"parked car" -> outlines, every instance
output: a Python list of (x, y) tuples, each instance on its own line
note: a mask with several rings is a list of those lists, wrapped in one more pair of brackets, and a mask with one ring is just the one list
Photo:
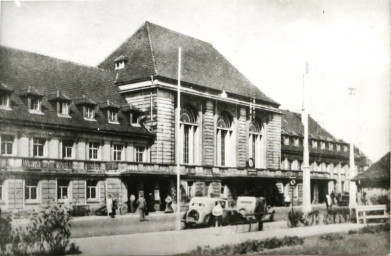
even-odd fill
[(229, 220), (232, 213), (232, 209), (228, 209), (228, 201), (220, 198), (198, 197), (191, 198), (189, 205), (189, 210), (183, 215), (182, 221), (184, 222), (185, 228), (195, 226), (213, 226), (214, 219), (212, 213), (214, 207), (216, 202), (220, 202), (221, 206), (223, 209), (222, 224), (225, 225), (229, 224)]
[(241, 196), (237, 198), (237, 200), (235, 210), (239, 213), (248, 221), (255, 221), (253, 222), (260, 221), (264, 222), (269, 221), (273, 221), (275, 211), (270, 209), (264, 197), (259, 197)]
[(337, 205), (340, 206), (348, 206), (349, 204), (349, 192), (345, 192), (341, 195), (337, 195)]

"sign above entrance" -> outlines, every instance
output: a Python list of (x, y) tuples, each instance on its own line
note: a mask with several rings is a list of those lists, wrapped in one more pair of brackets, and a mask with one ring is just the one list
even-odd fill
[(290, 180), (290, 184), (291, 186), (295, 186), (296, 184), (296, 180), (291, 178)]

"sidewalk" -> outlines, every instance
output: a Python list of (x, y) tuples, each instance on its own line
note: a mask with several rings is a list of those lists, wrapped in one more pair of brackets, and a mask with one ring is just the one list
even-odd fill
[(106, 237), (96, 237), (73, 239), (71, 240), (79, 246), (83, 256), (84, 255), (170, 255), (184, 253), (197, 248), (197, 246), (207, 246), (215, 247), (227, 244), (236, 244), (251, 239), (255, 239), (259, 240), (273, 237), (296, 236), (302, 237), (337, 232), (345, 232), (363, 227), (364, 225), (347, 223), (343, 224), (319, 225), (295, 228), (280, 228), (261, 231), (239, 233), (235, 232), (236, 226), (229, 226), (221, 228), (221, 234), (217, 236), (214, 228), (197, 229), (177, 231), (169, 231), (153, 233), (118, 235)]

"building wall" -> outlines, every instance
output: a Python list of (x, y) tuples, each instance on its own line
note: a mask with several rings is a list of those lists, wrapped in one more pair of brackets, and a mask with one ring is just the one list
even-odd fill
[(277, 114), (269, 114), (269, 121), (266, 126), (267, 148), (267, 168), (279, 169), (280, 165), (281, 155), (281, 115)]

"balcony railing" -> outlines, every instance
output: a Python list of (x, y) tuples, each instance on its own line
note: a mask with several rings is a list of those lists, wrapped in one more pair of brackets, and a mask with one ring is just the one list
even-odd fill
[[(71, 173), (116, 173), (125, 175), (134, 173), (151, 174), (169, 174), (173, 175), (177, 173), (176, 165), (172, 164), (163, 164), (139, 162), (116, 162), (67, 159), (29, 158), (17, 157), (8, 157), (0, 156), (0, 171), (21, 171), (28, 170), (33, 171), (50, 172), (55, 171)], [(194, 165), (180, 165), (180, 175), (195, 176), (235, 177), (274, 177), (279, 178), (302, 177), (302, 171), (292, 170), (258, 169), (252, 169), (229, 167), (218, 167)], [(322, 178), (327, 179), (332, 178), (336, 178), (337, 175), (331, 175), (327, 172), (317, 172), (312, 171), (310, 175), (314, 178)]]

